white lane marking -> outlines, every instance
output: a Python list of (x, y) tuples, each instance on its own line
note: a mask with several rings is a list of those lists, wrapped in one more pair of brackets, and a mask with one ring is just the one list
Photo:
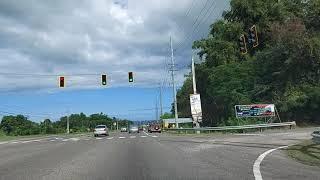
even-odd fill
[(20, 142), (17, 141), (13, 141), (15, 142), (10, 142), (10, 144), (15, 144)]
[(148, 137), (146, 136), (139, 136), (142, 137)]
[(106, 138), (109, 140), (113, 139), (113, 137), (108, 137), (110, 138)]
[(233, 135), (242, 136), (266, 136), (263, 134), (235, 134)]
[(53, 142), (55, 141), (57, 141), (53, 139), (49, 141)]
[(83, 139), (87, 141), (91, 139), (86, 138), (88, 139)]
[(127, 137), (119, 137), (119, 139), (123, 139)]
[(63, 139), (62, 141), (66, 142), (67, 141), (70, 139)]
[(253, 167), (253, 171), (255, 179), (256, 180), (263, 180), (260, 170), (260, 165), (264, 158), (269, 154), (276, 150), (286, 148), (289, 146), (282, 146), (277, 148), (276, 148), (268, 150), (269, 151), (266, 151), (259, 156), (254, 163)]
[(40, 140), (30, 140), (28, 141), (22, 141), (22, 143), (37, 142)]
[(136, 138), (136, 136), (130, 136), (130, 138)]
[(0, 146), (2, 144), (7, 144), (9, 142), (0, 142)]
[(147, 132), (143, 132), (148, 136), (150, 136)]
[(100, 140), (104, 138), (102, 138), (96, 137), (98, 138), (95, 139)]
[(154, 135), (151, 137), (155, 137), (153, 138), (157, 137), (159, 137)]
[(78, 138), (70, 138), (70, 140), (75, 141), (81, 140)]

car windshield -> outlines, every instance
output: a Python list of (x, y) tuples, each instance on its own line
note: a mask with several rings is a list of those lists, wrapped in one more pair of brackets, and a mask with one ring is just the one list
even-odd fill
[(226, 180), (268, 180), (272, 179), (305, 180), (320, 179), (320, 125), (320, 0), (0, 0), (0, 180), (88, 180), (168, 180)]
[(101, 128), (106, 128), (106, 126), (102, 125), (98, 125), (100, 126), (96, 126), (96, 129)]

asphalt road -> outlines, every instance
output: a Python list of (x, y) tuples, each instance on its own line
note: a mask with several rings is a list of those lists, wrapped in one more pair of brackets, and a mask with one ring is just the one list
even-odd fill
[[(116, 133), (112, 134), (108, 137), (97, 138), (84, 136), (71, 138), (53, 137), (24, 141), (0, 142), (0, 180), (38, 179), (49, 180), (54, 179), (61, 180), (104, 179), (102, 180), (133, 179), (141, 180), (146, 179), (188, 179), (192, 180), (199, 179), (255, 179), (253, 172), (253, 165), (259, 156), (265, 151), (282, 146), (296, 143), (300, 140), (310, 138), (311, 129), (297, 132), (271, 133), (239, 135), (199, 136), (176, 136), (165, 134), (150, 134), (142, 133), (138, 134)], [(320, 168), (304, 165), (288, 158), (282, 150), (276, 150), (265, 157), (260, 166), (262, 179), (319, 179), (320, 175)]]

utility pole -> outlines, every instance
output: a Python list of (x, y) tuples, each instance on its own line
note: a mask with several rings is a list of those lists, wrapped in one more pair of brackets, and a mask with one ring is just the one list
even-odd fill
[(154, 120), (158, 121), (159, 119), (158, 106), (158, 102), (156, 98), (155, 107), (155, 113), (156, 119)]
[(160, 116), (164, 115), (163, 114), (163, 110), (162, 97), (162, 85), (160, 82)]
[[(197, 94), (196, 85), (195, 71), (194, 58), (193, 53), (192, 56), (192, 72), (193, 86), (193, 94)], [(198, 119), (194, 119), (193, 121), (195, 122), (196, 126), (196, 128), (200, 128), (200, 123), (199, 125)], [(200, 134), (200, 131), (195, 132), (198, 134)]]
[(172, 78), (173, 90), (174, 107), (175, 113), (175, 122), (176, 128), (179, 128), (178, 121), (177, 103), (176, 91), (175, 82), (175, 78), (174, 78), (175, 76), (174, 71), (175, 71), (174, 66), (175, 68), (175, 61), (174, 63), (173, 52), (172, 39), (170, 36), (170, 40), (171, 56), (171, 64), (172, 62), (171, 69), (171, 74)]
[(69, 109), (67, 112), (67, 134), (69, 134), (70, 133), (69, 128), (69, 118), (68, 113), (69, 115)]

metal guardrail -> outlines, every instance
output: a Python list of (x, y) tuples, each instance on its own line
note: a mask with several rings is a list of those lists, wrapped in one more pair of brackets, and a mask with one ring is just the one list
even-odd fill
[(315, 131), (311, 134), (313, 138), (312, 139), (315, 143), (320, 144), (320, 131)]
[(233, 130), (252, 129), (258, 129), (262, 130), (262, 128), (280, 127), (284, 127), (289, 126), (291, 130), (291, 128), (296, 126), (296, 122), (294, 121), (292, 122), (276, 123), (260, 124), (250, 125), (236, 126), (232, 126), (214, 127), (210, 127), (192, 128), (167, 128), (164, 130), (171, 131), (222, 131)]

